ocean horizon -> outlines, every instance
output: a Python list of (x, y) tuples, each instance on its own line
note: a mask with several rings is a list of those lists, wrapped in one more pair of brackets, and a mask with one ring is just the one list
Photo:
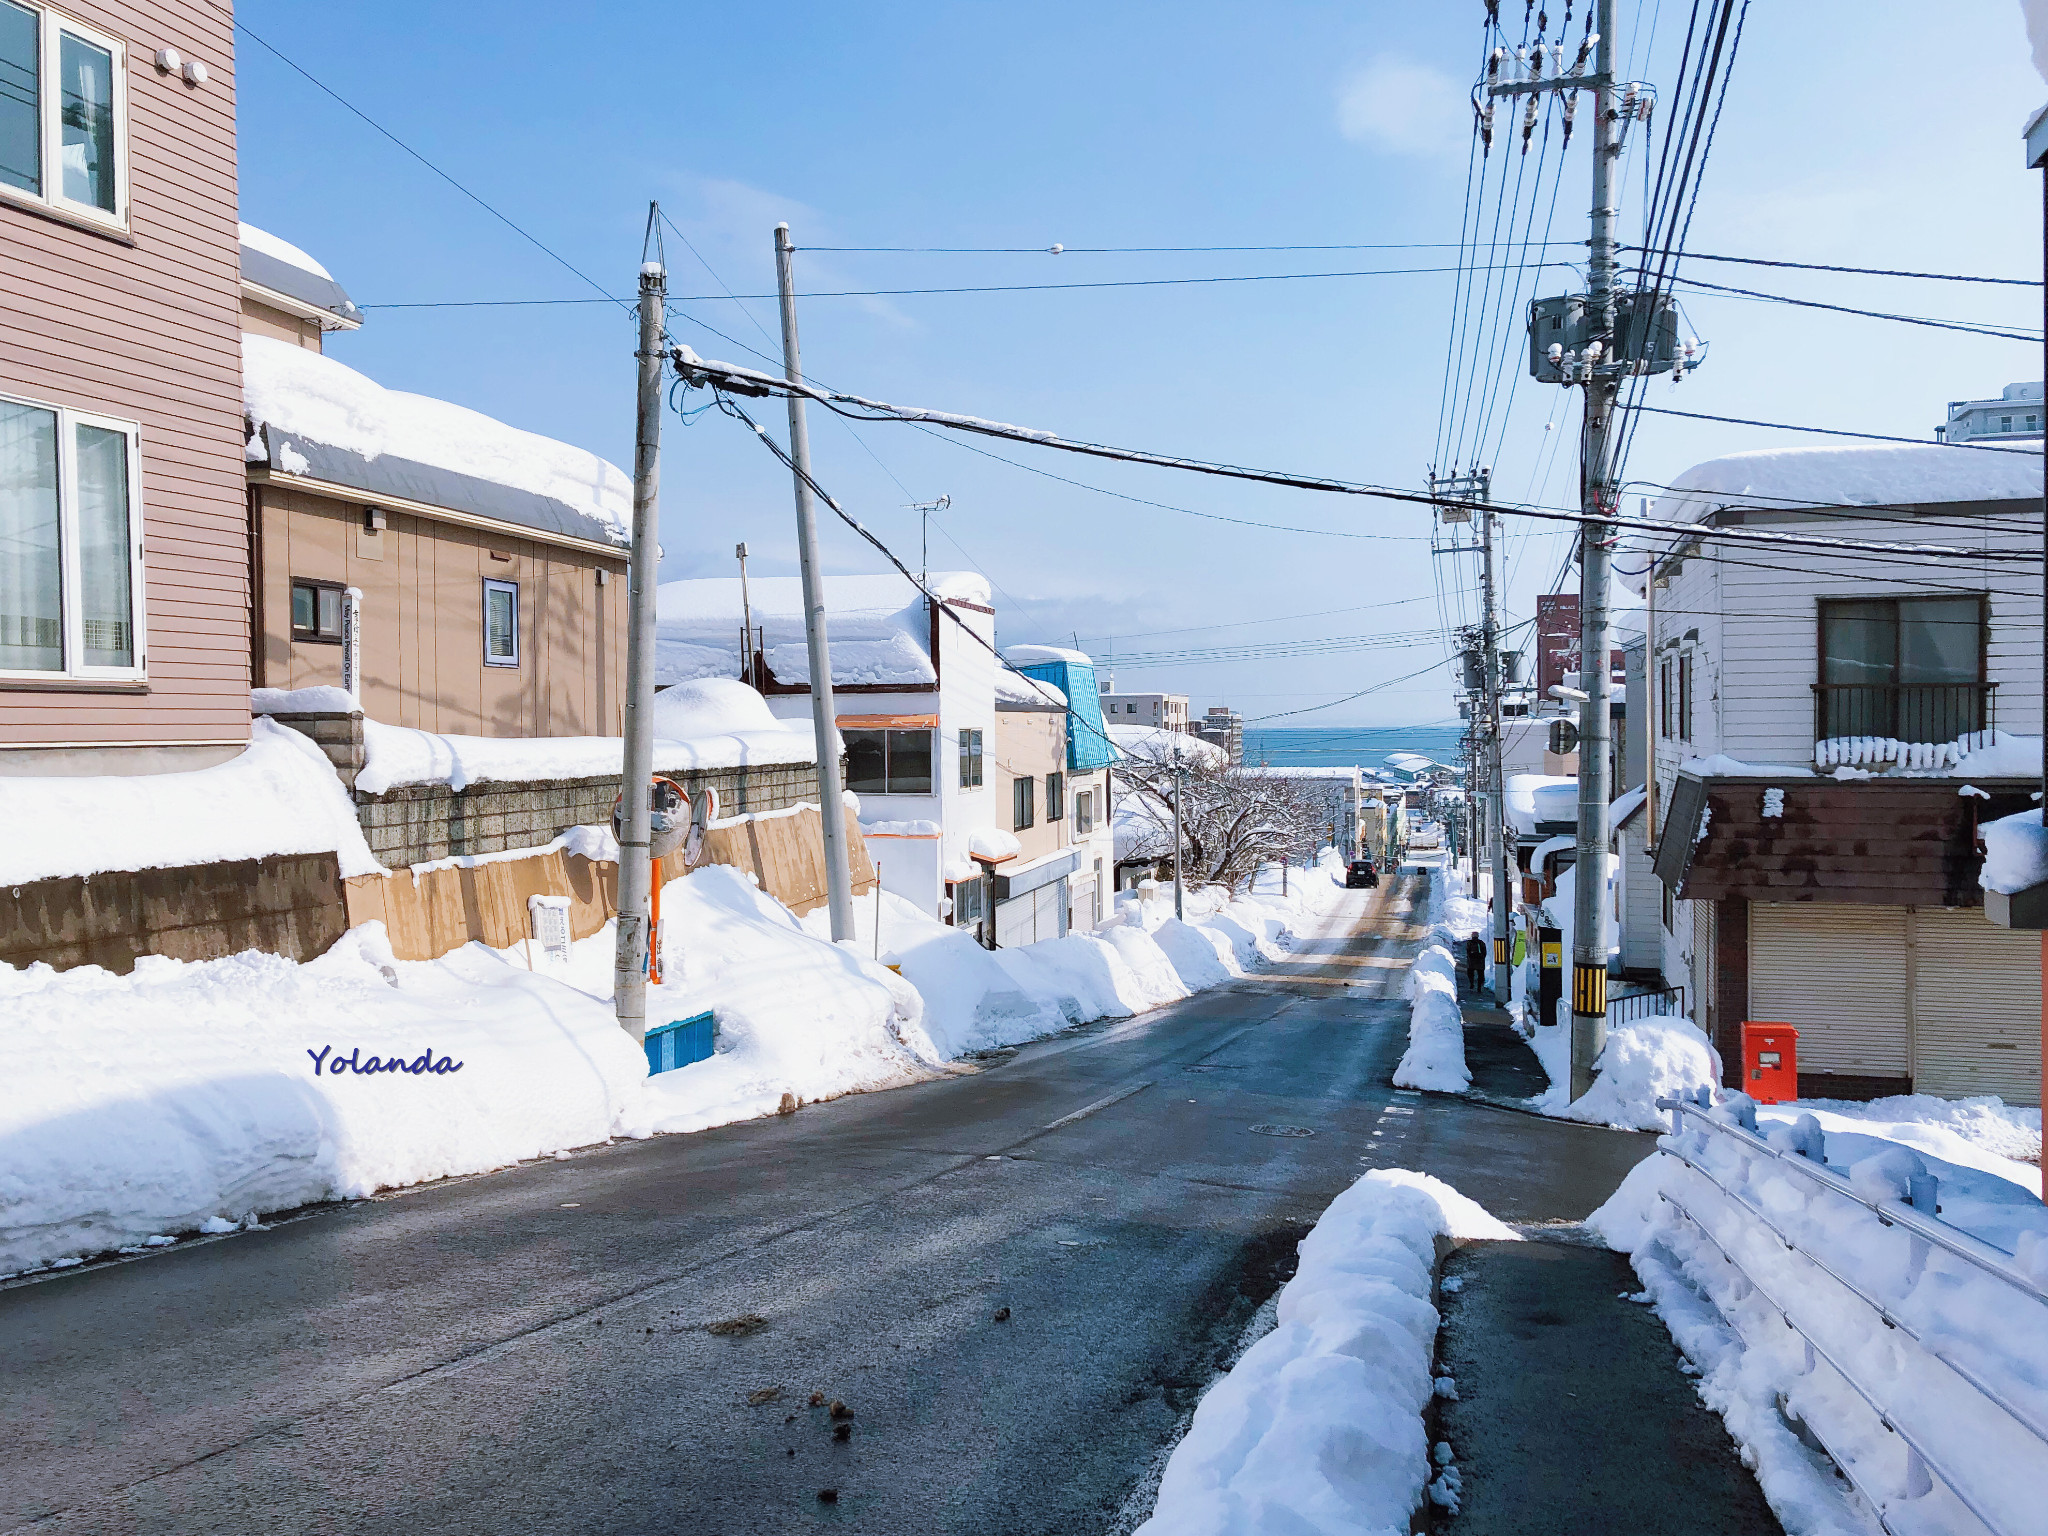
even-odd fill
[(1382, 767), (1389, 753), (1416, 752), (1445, 764), (1456, 764), (1462, 725), (1360, 727), (1247, 728), (1244, 734), (1244, 762), (1277, 766)]

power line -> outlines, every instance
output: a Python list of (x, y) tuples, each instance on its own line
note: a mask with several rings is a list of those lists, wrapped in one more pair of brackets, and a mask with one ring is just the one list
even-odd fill
[[(1005, 285), (973, 285), (804, 292), (794, 297), (809, 300), (844, 298), (930, 296), (1075, 291), (1325, 280), (1411, 275), (1438, 275), (1466, 270), (1452, 265), (1431, 267), (1262, 274), (1245, 274)], [(577, 298), (518, 300), (395, 301), (358, 305), (364, 310), (439, 309), (495, 307), (532, 307), (587, 304), (600, 301)], [(727, 293), (671, 296), (670, 304), (779, 299), (779, 294), (761, 293), (737, 294)], [(1577, 263), (1551, 260), (1533, 265), (1571, 267)]]
[(1449, 658), (1441, 658), (1414, 672), (1375, 684), (1346, 696), (1318, 705), (1305, 707), (1252, 718), (1244, 722), (1248, 725), (1315, 712), (1328, 708), (1332, 708), (1413, 680), (1446, 665)]
[(1840, 429), (1831, 429), (1641, 405), (1636, 405), (1633, 409), (1646, 413), (1789, 431), (1929, 447), (2037, 456), (2042, 455), (2042, 448), (2008, 448), (1985, 444), (1938, 442), (1925, 439)]
[(1673, 277), (1671, 281), (1690, 287), (1724, 295), (1846, 314), (1999, 339), (2009, 339), (2039, 346), (2043, 339), (2041, 335), (2001, 329), (1989, 324), (1962, 322), (1884, 312), (1858, 307), (1833, 304), (1706, 282), (1697, 279)]
[(216, 10), (230, 17), (235, 30), (243, 33), (301, 77), (540, 251), (604, 296), (604, 301), (631, 311), (630, 301), (613, 296), (604, 286), (370, 116), (246, 25), (228, 6), (209, 0)]
[[(1681, 253), (1688, 260), (1847, 274), (1944, 281), (1970, 284), (2041, 287), (2042, 280), (1978, 276), (1895, 269), (1887, 269), (1775, 259), (1721, 255), (1686, 250)], [(1623, 246), (1623, 250), (1644, 250), (1639, 246)]]
[[(832, 246), (798, 246), (798, 250), (840, 253), (939, 254), (1147, 254), (1319, 252), (1370, 250), (1425, 250), (1461, 248), (1462, 242), (1410, 242), (1398, 243), (1090, 247), (1068, 245), (1025, 247), (918, 247), (896, 246), (866, 247)], [(1580, 244), (1584, 242), (1557, 241), (1558, 245)]]
[[(724, 363), (709, 362), (683, 352), (675, 360), (687, 384), (747, 395), (785, 398), (798, 393), (834, 411), (855, 414), (855, 419), (921, 423), (1099, 458), (1265, 484), (1435, 507), (1442, 498), (1430, 493), (1116, 447), (949, 412), (897, 406)], [(1754, 529), (1718, 528), (1609, 514), (1495, 503), (1495, 512), (1573, 524), (1592, 522), (1686, 537), (1789, 548), (1866, 551), (1909, 559), (1985, 559), (2038, 562), (2042, 556), (2027, 552), (1987, 552), (1943, 546), (1869, 540), (1846, 540)]]

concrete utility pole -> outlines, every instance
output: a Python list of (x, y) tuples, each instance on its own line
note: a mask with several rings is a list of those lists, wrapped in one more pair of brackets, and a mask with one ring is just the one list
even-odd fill
[[(849, 860), (846, 842), (844, 799), (836, 731), (836, 715), (817, 540), (814, 496), (809, 481), (810, 461), (803, 397), (792, 393), (788, 402), (791, 455), (795, 465), (795, 494), (799, 551), (831, 932), (835, 942), (855, 937)], [(793, 249), (787, 224), (779, 224), (774, 229), (786, 378), (794, 384), (802, 381), (793, 288)]]
[[(1481, 641), (1485, 667), (1484, 703), (1487, 733), (1486, 777), (1489, 790), (1487, 830), (1491, 842), (1493, 990), (1496, 1001), (1503, 1009), (1511, 1002), (1510, 935), (1511, 905), (1508, 870), (1503, 765), (1502, 669), (1495, 574), (1495, 517), (1484, 504), (1478, 511), (1483, 552), (1482, 563), (1483, 609)], [(1482, 496), (1490, 496), (1490, 485), (1482, 485)], [(1482, 469), (1482, 480), (1491, 480)]]
[(1174, 914), (1177, 921), (1184, 917), (1184, 885), (1182, 872), (1183, 854), (1183, 843), (1181, 805), (1182, 789), (1186, 774), (1180, 743), (1176, 741), (1173, 748), (1173, 770), (1174, 782), (1173, 805), (1174, 829), (1174, 856), (1173, 879)]
[(659, 550), (658, 493), (665, 325), (665, 271), (660, 261), (646, 261), (640, 270), (638, 374), (634, 503), (629, 578), (627, 652), (617, 894), (617, 940), (615, 960), (615, 1007), (620, 1026), (637, 1042), (644, 1042), (652, 883), (650, 800), (652, 773), (655, 632)]
[[(817, 504), (811, 495), (811, 432), (803, 419), (803, 395), (788, 396), (788, 456), (797, 461), (797, 556), (803, 567), (803, 637), (811, 658), (811, 730), (817, 739), (817, 796), (825, 840), (825, 900), (831, 909), (831, 941), (854, 937), (854, 878), (846, 853), (846, 794), (840, 780), (840, 727), (831, 697), (831, 645), (825, 641), (825, 576), (817, 558)], [(774, 268), (782, 296), (782, 377), (803, 384), (803, 365), (797, 353), (797, 249), (788, 240), (788, 224), (774, 226)]]
[(1574, 1101), (1590, 1089), (1607, 1030), (1607, 861), (1610, 795), (1609, 763), (1611, 675), (1607, 615), (1611, 560), (1613, 491), (1609, 483), (1610, 435), (1614, 405), (1630, 364), (1614, 356), (1616, 306), (1615, 173), (1623, 126), (1616, 111), (1613, 72), (1614, 0), (1596, 0), (1595, 115), (1592, 151), (1593, 186), (1587, 315), (1598, 346), (1605, 337), (1605, 358), (1594, 362), (1585, 381), (1582, 450), (1582, 509), (1590, 520), (1581, 523), (1581, 606), (1579, 792), (1573, 932), (1570, 1092)]
[(753, 687), (759, 686), (754, 667), (754, 640), (746, 564), (749, 551), (746, 542), (736, 542), (735, 552), (738, 564), (743, 608), (743, 620), (741, 642), (742, 681)]

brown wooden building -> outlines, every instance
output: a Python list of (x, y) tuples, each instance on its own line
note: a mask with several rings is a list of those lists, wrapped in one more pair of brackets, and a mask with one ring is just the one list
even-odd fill
[(305, 253), (260, 231), (244, 229), (242, 295), (249, 410), (248, 511), (254, 570), (253, 686), (284, 689), (343, 684), (343, 623), (350, 600), (359, 604), (363, 710), (376, 721), (444, 733), (491, 736), (615, 735), (622, 731), (627, 539), (620, 522), (630, 488), (623, 474), (600, 459), (447, 404), (387, 390), (323, 354), (325, 336), (360, 325), (359, 313), (338, 284)]
[(249, 545), (242, 458), (234, 35), (229, 11), (194, 0), (68, 0), (62, 10), (36, 0), (13, 0), (0, 18), (0, 57), (24, 131), (0, 137), (0, 538), (0, 773), (139, 772), (198, 767), (233, 756), (249, 739)]

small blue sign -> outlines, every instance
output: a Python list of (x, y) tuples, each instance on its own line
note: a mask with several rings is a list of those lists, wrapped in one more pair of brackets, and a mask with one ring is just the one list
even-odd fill
[(707, 1011), (687, 1018), (649, 1027), (644, 1040), (650, 1075), (677, 1069), (708, 1058), (714, 1054), (715, 1023), (713, 1013)]

